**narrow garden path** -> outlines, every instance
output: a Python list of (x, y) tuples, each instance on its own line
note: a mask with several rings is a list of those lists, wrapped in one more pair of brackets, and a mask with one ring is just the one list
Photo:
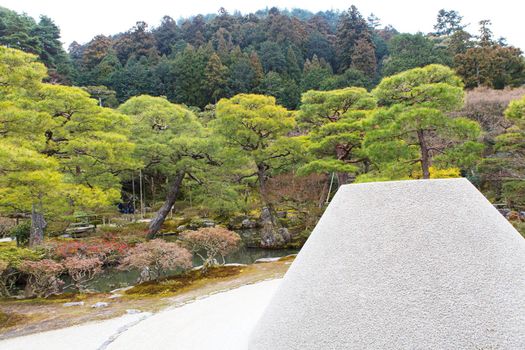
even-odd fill
[[(222, 278), (204, 279), (175, 293), (146, 296), (125, 295), (117, 298), (111, 298), (111, 294), (94, 294), (83, 297), (83, 305), (67, 307), (63, 303), (78, 300), (78, 297), (53, 300), (8, 300), (0, 301), (0, 311), (20, 320), (0, 330), (0, 349), (29, 349), (36, 348), (69, 349), (119, 349), (120, 344), (136, 337), (135, 330), (144, 328), (157, 330), (146, 335), (143, 341), (156, 339), (160, 344), (172, 337), (176, 337), (182, 349), (192, 349), (191, 341), (202, 341), (223, 335), (239, 338), (247, 333), (247, 329), (256, 319), (291, 263), (293, 256), (282, 260), (244, 266), (239, 274)], [(90, 307), (98, 302), (108, 302), (107, 307), (95, 308)], [(129, 349), (140, 342), (135, 340), (122, 348)], [(142, 337), (145, 331), (140, 330), (137, 338)], [(148, 348), (148, 346), (138, 346), (137, 348)], [(163, 347), (155, 345), (155, 349)]]
[(194, 350), (217, 349), (233, 350), (246, 348), (249, 335), (280, 283), (280, 278), (253, 284), (198, 299), (182, 306), (170, 308), (155, 314), (145, 312), (127, 315), (112, 319), (9, 339), (0, 342), (0, 348), (7, 350), (45, 349), (62, 350), (89, 350), (176, 349)]

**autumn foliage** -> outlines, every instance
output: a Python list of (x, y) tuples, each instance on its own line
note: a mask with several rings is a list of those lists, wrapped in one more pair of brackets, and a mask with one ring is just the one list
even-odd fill
[(66, 259), (70, 257), (76, 257), (97, 258), (105, 264), (109, 264), (117, 262), (125, 253), (129, 248), (126, 243), (111, 241), (97, 240), (87, 242), (77, 241), (70, 241), (54, 243), (49, 243), (48, 248), (51, 255), (59, 260)]
[[(181, 236), (182, 240), (190, 247), (191, 251), (201, 257), (204, 262), (202, 267), (206, 270), (208, 267), (219, 264), (216, 259), (221, 256), (223, 264), (225, 261), (223, 257), (237, 250), (241, 239), (238, 234), (225, 228), (219, 227), (208, 227), (193, 231), (187, 231), (182, 233)], [(204, 251), (206, 256), (200, 254)]]
[(138, 269), (141, 273), (140, 280), (143, 281), (154, 279), (166, 274), (169, 270), (184, 269), (189, 269), (192, 265), (192, 255), (188, 250), (182, 247), (177, 243), (170, 243), (160, 239), (155, 239), (138, 245), (130, 249), (118, 268), (125, 270)]
[(72, 256), (74, 257), (69, 257), (64, 260), (63, 265), (67, 271), (72, 280), (73, 284), (78, 291), (82, 292), (86, 291), (86, 284), (96, 276), (102, 272), (102, 261), (98, 257), (84, 258), (76, 256)]
[(20, 265), (19, 270), (27, 275), (26, 296), (47, 297), (53, 294), (59, 293), (64, 283), (58, 276), (64, 271), (63, 265), (47, 258), (39, 261), (25, 261)]

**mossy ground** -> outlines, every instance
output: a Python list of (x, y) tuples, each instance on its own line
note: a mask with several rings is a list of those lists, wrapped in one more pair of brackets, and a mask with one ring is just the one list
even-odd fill
[(211, 268), (205, 273), (201, 270), (193, 270), (182, 275), (166, 277), (158, 280), (145, 282), (135, 286), (124, 293), (127, 295), (138, 295), (142, 297), (147, 296), (156, 296), (160, 294), (167, 295), (179, 292), (184, 289), (189, 288), (197, 282), (201, 282), (209, 280), (225, 278), (239, 275), (242, 271), (242, 267), (238, 266), (220, 266), (218, 267)]
[(525, 238), (525, 222), (519, 221), (515, 221), (511, 222), (518, 232), (520, 232), (523, 237)]
[(25, 318), (24, 316), (13, 312), (8, 313), (0, 311), (0, 330), (8, 328), (12, 328), (20, 323), (24, 322)]
[[(111, 294), (106, 293), (84, 294), (64, 294), (44, 299), (39, 298), (22, 300), (6, 299), (0, 300), (0, 320), (2, 320), (2, 315), (6, 315), (0, 329), (0, 339), (2, 339), (66, 327), (91, 321), (100, 320), (121, 316), (129, 309), (137, 309), (143, 311), (156, 312), (164, 308), (178, 306), (205, 296), (270, 279), (281, 278), (287, 270), (294, 257), (286, 257), (278, 261), (244, 266), (228, 266), (212, 269), (205, 276), (199, 271), (193, 271), (184, 276), (165, 278), (157, 282), (147, 282), (121, 293), (121, 298), (110, 299)], [(84, 301), (84, 306), (64, 307), (63, 303), (72, 301)], [(101, 301), (110, 303), (108, 307), (102, 308), (90, 308), (94, 304)]]

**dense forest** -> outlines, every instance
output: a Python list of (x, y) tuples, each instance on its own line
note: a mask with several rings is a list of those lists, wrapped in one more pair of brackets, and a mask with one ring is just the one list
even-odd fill
[(105, 106), (115, 107), (132, 96), (143, 94), (166, 97), (172, 102), (200, 108), (216, 103), (220, 98), (233, 96), (240, 93), (259, 93), (276, 97), (278, 103), (290, 109), (296, 109), (300, 103), (301, 93), (310, 90), (330, 90), (351, 86), (373, 88), (383, 77), (409, 69), (435, 63), (452, 67), (463, 80), (466, 88), (484, 86), (497, 89), (522, 85), (525, 80), (525, 69), (520, 50), (507, 44), (504, 38), (496, 39), (491, 31), (489, 19), (479, 22), (479, 33), (467, 33), (459, 12), (443, 10), (439, 11), (433, 33), (400, 33), (391, 26), (381, 26), (379, 19), (372, 14), (366, 18), (353, 5), (345, 12), (326, 11), (315, 14), (305, 10), (295, 9), (291, 11), (272, 8), (245, 15), (239, 13), (231, 14), (220, 8), (218, 14), (197, 16), (176, 21), (168, 16), (163, 17), (159, 26), (151, 28), (146, 22), (139, 22), (127, 31), (109, 36), (97, 35), (90, 42), (82, 44), (73, 41), (67, 53), (61, 48), (59, 29), (50, 18), (42, 16), (38, 22), (27, 16), (2, 8), (0, 12), (0, 44), (37, 54), (49, 70), (49, 81), (86, 87), (93, 97), (100, 99)]
[[(110, 277), (123, 271), (145, 283), (129, 290), (138, 295), (172, 295), (192, 281), (241, 273), (238, 263), (257, 262), (247, 251), (256, 249), (265, 254), (300, 249), (340, 185), (359, 182), (466, 177), (524, 234), (525, 224), (525, 59), (520, 50), (493, 36), (489, 20), (479, 22), (479, 34), (468, 33), (459, 12), (440, 10), (432, 33), (400, 33), (371, 14), (367, 19), (353, 6), (343, 12), (268, 9), (247, 15), (220, 13), (177, 20), (164, 16), (159, 26), (151, 28), (142, 21), (128, 31), (109, 36), (98, 35), (85, 44), (72, 43), (66, 53), (60, 41), (60, 29), (45, 15), (38, 20), (0, 7), (0, 236), (9, 242), (0, 242), (0, 296), (46, 297), (69, 290), (86, 293), (97, 276)], [(217, 267), (242, 246), (250, 260), (232, 260), (238, 265)], [(177, 271), (179, 279), (163, 279)]]
[[(480, 22), (478, 35), (466, 32), (459, 12), (440, 10), (432, 33), (400, 33), (391, 26), (383, 27), (373, 14), (366, 18), (353, 6), (346, 11), (310, 13), (304, 10), (283, 11), (273, 8), (246, 15), (219, 10), (218, 14), (197, 16), (177, 21), (166, 15), (157, 28), (140, 21), (128, 31), (110, 36), (98, 35), (86, 44), (71, 43), (67, 53), (62, 47), (59, 29), (48, 16), (38, 20), (0, 7), (0, 148), (0, 213), (8, 217), (31, 218), (31, 244), (40, 244), (45, 230), (60, 232), (80, 214), (100, 213), (119, 202), (136, 207), (140, 195), (141, 215), (147, 207), (156, 213), (147, 230), (147, 238), (155, 237), (178, 202), (199, 207), (202, 215), (228, 218), (234, 213), (254, 213), (260, 219), (262, 247), (281, 247), (298, 234), (308, 234), (336, 186), (357, 181), (466, 176), (493, 201), (519, 211), (525, 208), (523, 99), (525, 75), (525, 61), (520, 50), (493, 36), (488, 19)], [(295, 210), (299, 226), (290, 233), (277, 212)], [(47, 225), (54, 221), (58, 228)]]

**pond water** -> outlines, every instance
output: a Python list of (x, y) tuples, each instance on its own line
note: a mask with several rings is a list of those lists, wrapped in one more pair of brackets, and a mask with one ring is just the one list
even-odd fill
[[(121, 288), (136, 284), (139, 277), (139, 271), (120, 271), (115, 268), (105, 270), (103, 274), (99, 276), (89, 284), (89, 288), (101, 292), (108, 292), (114, 289)], [(253, 263), (258, 259), (265, 258), (280, 257), (292, 254), (296, 254), (298, 250), (285, 249), (279, 250), (272, 250), (257, 248), (250, 248), (243, 244), (238, 251), (225, 257), (226, 263), (234, 263), (249, 264)], [(193, 265), (198, 266), (202, 265), (202, 260), (196, 255), (193, 260)], [(168, 237), (163, 237), (167, 240), (173, 240)], [(174, 271), (170, 274), (172, 275), (178, 273)]]

